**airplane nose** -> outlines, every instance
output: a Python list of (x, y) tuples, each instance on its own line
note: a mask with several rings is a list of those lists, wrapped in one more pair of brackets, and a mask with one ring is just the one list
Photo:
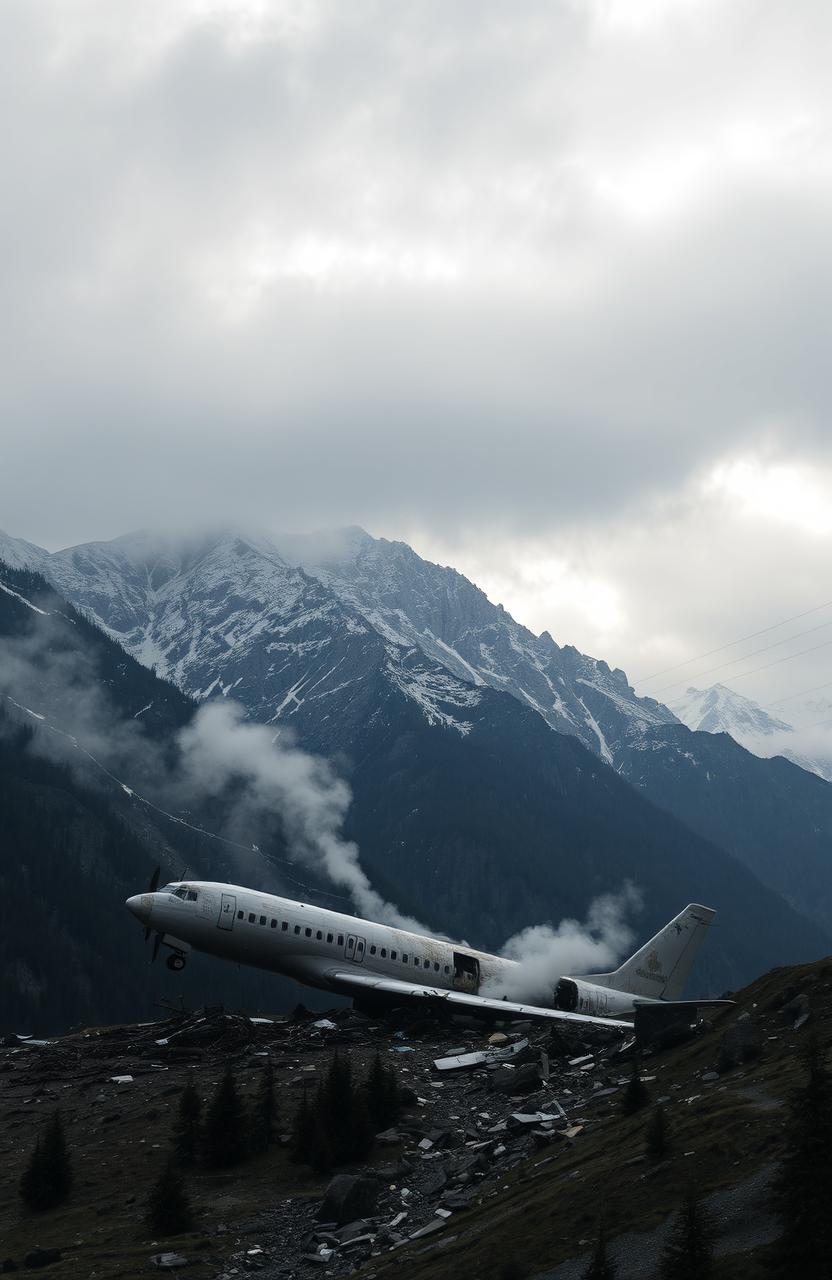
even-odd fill
[(149, 894), (142, 894), (132, 896), (126, 900), (126, 905), (128, 909), (142, 924), (147, 925), (150, 919), (153, 903), (153, 895)]

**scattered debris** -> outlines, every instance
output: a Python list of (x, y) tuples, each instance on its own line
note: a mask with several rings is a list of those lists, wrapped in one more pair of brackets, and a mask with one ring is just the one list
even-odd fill
[(188, 1259), (181, 1254), (174, 1252), (164, 1252), (152, 1256), (150, 1260), (152, 1269), (163, 1271), (171, 1271), (183, 1268), (188, 1266)]

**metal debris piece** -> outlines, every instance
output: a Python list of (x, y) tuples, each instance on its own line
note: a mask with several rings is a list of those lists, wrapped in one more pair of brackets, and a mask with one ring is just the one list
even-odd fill
[(153, 1269), (167, 1271), (183, 1268), (188, 1266), (188, 1259), (182, 1255), (174, 1252), (164, 1252), (151, 1257), (150, 1262)]
[(469, 1069), (482, 1065), (503, 1064), (509, 1059), (520, 1053), (529, 1046), (529, 1038), (524, 1038), (502, 1048), (496, 1048), (486, 1051), (479, 1051), (448, 1056), (434, 1060), (434, 1067), (440, 1071), (451, 1071)]

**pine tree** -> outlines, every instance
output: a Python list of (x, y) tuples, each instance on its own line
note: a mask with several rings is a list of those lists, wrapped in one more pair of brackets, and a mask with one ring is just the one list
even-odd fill
[(373, 1148), (376, 1129), (370, 1114), (366, 1089), (358, 1088), (353, 1091), (351, 1110), (348, 1153), (345, 1158), (349, 1160), (360, 1160), (365, 1158)]
[(639, 1055), (633, 1057), (632, 1072), (622, 1099), (622, 1110), (625, 1115), (631, 1115), (642, 1109), (649, 1100), (649, 1093), (640, 1076), (641, 1065)]
[(28, 1207), (38, 1210), (50, 1209), (63, 1202), (68, 1196), (71, 1183), (71, 1168), (60, 1113), (56, 1111), (47, 1125), (42, 1137), (38, 1137), (30, 1162), (21, 1179), (20, 1194)]
[(276, 1140), (276, 1128), (278, 1121), (278, 1111), (274, 1090), (274, 1070), (272, 1060), (268, 1057), (264, 1066), (259, 1088), (254, 1104), (250, 1126), (250, 1148), (255, 1151), (265, 1151)]
[(685, 1202), (680, 1210), (662, 1253), (659, 1270), (660, 1280), (705, 1280), (713, 1274), (712, 1232), (707, 1215), (696, 1193), (694, 1185), (689, 1183)]
[(599, 1221), (596, 1247), (590, 1264), (584, 1275), (584, 1280), (614, 1280), (617, 1273), (617, 1267), (608, 1256), (607, 1248), (606, 1233), (603, 1220)]
[(398, 1077), (392, 1065), (384, 1063), (377, 1051), (369, 1069), (365, 1085), (367, 1108), (375, 1133), (388, 1128), (397, 1120), (401, 1109)]
[(201, 1102), (193, 1081), (189, 1079), (180, 1097), (177, 1117), (174, 1129), (173, 1142), (174, 1155), (177, 1163), (184, 1167), (191, 1167), (196, 1163), (200, 1136)]
[(292, 1132), (291, 1158), (293, 1163), (302, 1164), (309, 1163), (313, 1152), (316, 1136), (316, 1112), (310, 1104), (306, 1089), (304, 1088), (302, 1099), (294, 1120)]
[(325, 1112), (323, 1107), (317, 1105), (312, 1113), (310, 1132), (311, 1136), (307, 1162), (317, 1175), (329, 1174), (334, 1166), (334, 1156), (325, 1120)]
[(245, 1157), (247, 1146), (247, 1135), (246, 1116), (237, 1091), (233, 1075), (229, 1066), (208, 1108), (204, 1129), (203, 1147), (205, 1162), (212, 1167), (230, 1167), (240, 1162)]
[(355, 1089), (353, 1085), (351, 1061), (348, 1056), (343, 1056), (336, 1050), (326, 1077), (318, 1105), (323, 1111), (322, 1119), (330, 1144), (335, 1164), (347, 1163), (353, 1155)]
[(654, 1108), (645, 1132), (645, 1146), (648, 1154), (655, 1159), (663, 1159), (667, 1153), (669, 1145), (668, 1127), (666, 1114), (662, 1105), (657, 1104)]
[(165, 1164), (159, 1177), (151, 1189), (146, 1206), (146, 1222), (152, 1232), (164, 1236), (177, 1235), (190, 1230), (193, 1225), (193, 1213), (185, 1191), (184, 1181), (170, 1158)]
[(832, 1249), (832, 1216), (828, 1210), (832, 1199), (832, 1162), (828, 1159), (832, 1145), (832, 1080), (824, 1052), (819, 1045), (816, 1035), (812, 1035), (806, 1045), (803, 1056), (806, 1073), (805, 1084), (792, 1095), (787, 1149), (772, 1190), (773, 1206), (785, 1229), (778, 1249), (796, 1273), (809, 1280), (828, 1276)]

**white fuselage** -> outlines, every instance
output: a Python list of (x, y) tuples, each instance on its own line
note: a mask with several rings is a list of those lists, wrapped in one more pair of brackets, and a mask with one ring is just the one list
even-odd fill
[[(548, 1008), (556, 1007), (555, 981), (547, 990), (525, 982), (521, 964), (464, 945), (430, 937), (236, 885), (188, 880), (128, 899), (127, 906), (141, 922), (161, 935), (163, 944), (182, 956), (191, 949), (288, 976), (312, 987), (355, 994), (337, 979), (338, 973), (368, 974), (449, 991), (511, 993), (510, 997)], [(632, 1012), (633, 997), (577, 980), (576, 1010), (604, 1017)]]

